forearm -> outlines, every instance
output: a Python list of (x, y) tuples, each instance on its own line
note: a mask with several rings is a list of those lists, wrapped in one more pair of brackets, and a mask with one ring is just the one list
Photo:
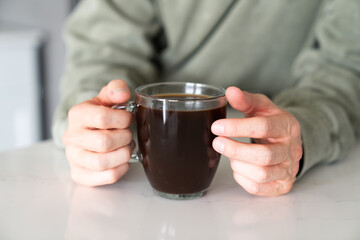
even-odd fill
[(313, 44), (305, 49), (299, 56), (294, 65), (294, 76), (298, 82), (296, 87), (287, 90), (275, 97), (274, 101), (294, 115), (300, 121), (304, 148), (304, 167), (300, 176), (315, 164), (322, 162), (331, 162), (344, 157), (356, 140), (356, 132), (360, 131), (360, 112), (356, 110), (360, 108), (360, 63), (359, 59), (360, 41), (360, 33), (356, 19), (360, 19), (360, 3), (356, 1), (333, 1), (326, 4), (316, 25)]
[(355, 144), (355, 137), (354, 126), (350, 121), (347, 114), (342, 107), (335, 103), (331, 103), (327, 99), (323, 103), (317, 102), (317, 104), (295, 104), (282, 107), (285, 109), (297, 118), (301, 126), (301, 132), (303, 143), (303, 149), (304, 149), (302, 161), (303, 166), (301, 172), (299, 172), (298, 177), (300, 177), (312, 167), (317, 164), (323, 162), (331, 162), (343, 158), (347, 153)]
[[(58, 146), (62, 147), (61, 136), (67, 125), (67, 113), (72, 106), (97, 95), (102, 88), (114, 79), (121, 79), (125, 81), (131, 90), (142, 84), (152, 82), (157, 78), (157, 69), (151, 61), (156, 55), (151, 42), (152, 36), (156, 35), (159, 28), (159, 24), (149, 2), (135, 1), (128, 2), (101, 0), (84, 0), (67, 21), (64, 34), (67, 48), (66, 70), (62, 80), (61, 88), (62, 98), (55, 115), (53, 127), (53, 136)], [(142, 15), (137, 14), (134, 10), (142, 11)]]

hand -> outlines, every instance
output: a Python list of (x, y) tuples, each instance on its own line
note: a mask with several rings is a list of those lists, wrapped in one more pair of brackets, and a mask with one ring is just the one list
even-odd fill
[[(226, 97), (231, 106), (236, 110), (243, 112), (246, 118), (236, 119), (221, 119), (213, 123), (212, 128), (212, 132), (220, 137), (215, 138), (213, 142), (214, 149), (225, 156), (229, 157), (234, 174), (235, 180), (249, 193), (262, 196), (275, 196), (287, 193), (291, 190), (299, 168), (299, 161), (302, 156), (302, 146), (300, 125), (296, 118), (286, 111), (278, 107), (264, 95), (260, 94), (250, 94), (235, 87), (231, 87), (226, 90)], [(254, 139), (254, 143), (240, 143), (227, 137), (248, 137)]]
[(78, 104), (71, 108), (68, 114), (68, 127), (63, 136), (63, 140), (66, 150), (66, 156), (71, 168), (71, 175), (74, 181), (83, 185), (94, 186), (110, 184), (115, 182), (126, 173), (129, 168), (128, 161), (134, 146), (132, 139), (132, 134), (129, 128), (132, 121), (132, 114), (126, 111), (113, 110), (109, 107), (116, 103), (122, 103), (128, 101), (131, 95), (125, 82), (121, 80), (113, 80), (101, 90), (98, 96), (82, 103)]

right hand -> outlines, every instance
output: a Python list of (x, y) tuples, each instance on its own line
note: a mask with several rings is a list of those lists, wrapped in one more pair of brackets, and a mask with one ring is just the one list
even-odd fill
[(68, 127), (64, 134), (62, 139), (66, 149), (66, 156), (71, 168), (71, 176), (74, 181), (81, 184), (91, 186), (96, 186), (110, 184), (114, 183), (126, 173), (129, 168), (128, 162), (135, 144), (132, 140), (132, 134), (129, 128), (132, 122), (132, 114), (126, 111), (122, 111), (111, 109), (111, 106), (117, 103), (123, 103), (129, 100), (131, 94), (126, 84), (123, 80), (113, 80), (107, 86), (103, 87), (98, 96), (74, 106), (68, 111)]

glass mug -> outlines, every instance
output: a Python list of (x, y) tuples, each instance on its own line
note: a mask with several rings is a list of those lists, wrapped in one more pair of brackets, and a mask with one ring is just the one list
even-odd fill
[(140, 86), (135, 91), (135, 102), (114, 105), (113, 109), (126, 110), (135, 113), (139, 151), (132, 156), (131, 162), (141, 162), (147, 177), (155, 193), (162, 197), (174, 199), (189, 199), (203, 196), (214, 176), (221, 156), (212, 147), (212, 142), (215, 137), (211, 131), (211, 126), (214, 121), (226, 117), (226, 108), (225, 89), (205, 84), (184, 82), (163, 82)]

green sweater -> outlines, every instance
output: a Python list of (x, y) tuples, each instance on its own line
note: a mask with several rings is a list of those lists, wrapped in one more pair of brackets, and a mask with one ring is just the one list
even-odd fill
[(67, 66), (62, 82), (62, 100), (54, 118), (53, 135), (58, 146), (62, 146), (61, 137), (67, 126), (67, 112), (75, 104), (95, 96), (112, 79), (124, 79), (132, 89), (142, 84), (161, 81), (182, 81), (201, 82), (225, 87), (237, 86), (246, 91), (263, 93), (271, 97), (275, 103), (293, 114), (300, 121), (304, 148), (304, 164), (301, 175), (317, 163), (328, 162), (343, 158), (356, 141), (356, 134), (360, 127), (360, 0), (333, 0), (329, 1), (311, 0), (238, 0), (130, 0), (83, 0), (68, 19), (65, 30), (67, 49)]

